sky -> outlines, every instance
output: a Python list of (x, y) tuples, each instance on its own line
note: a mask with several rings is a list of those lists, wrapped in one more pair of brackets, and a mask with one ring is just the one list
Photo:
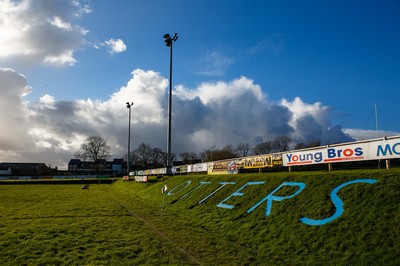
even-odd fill
[(172, 152), (178, 155), (183, 152), (201, 152), (207, 149), (247, 143), (252, 146), (285, 135), (292, 139), (291, 145), (319, 140), (323, 144), (338, 143), (400, 134), (397, 106), (400, 98), (400, 4), (398, 0), (371, 1), (339, 1), (193, 0), (115, 0), (0, 0), (0, 162), (42, 162), (52, 167), (65, 168), (87, 136), (102, 136), (111, 148), (111, 158), (123, 158), (127, 152), (129, 115), (125, 102), (134, 102), (131, 111), (131, 151), (143, 143), (166, 150), (167, 138), (169, 79), (170, 71), (170, 48), (164, 44), (163, 34), (178, 34), (178, 39), (173, 43), (172, 92)]

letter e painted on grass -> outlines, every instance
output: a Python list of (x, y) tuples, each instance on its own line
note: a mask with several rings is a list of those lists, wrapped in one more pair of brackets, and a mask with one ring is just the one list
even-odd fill
[(377, 182), (377, 180), (371, 179), (356, 179), (358, 180), (354, 180), (341, 184), (331, 191), (330, 196), (336, 208), (336, 212), (330, 217), (324, 219), (318, 220), (307, 218), (306, 217), (300, 218), (300, 221), (306, 224), (314, 226), (318, 226), (323, 225), (330, 222), (339, 217), (343, 214), (344, 210), (343, 205), (344, 205), (342, 201), (338, 196), (337, 194), (339, 190), (348, 185), (356, 183), (365, 183), (372, 184)]
[(261, 181), (257, 182), (249, 182), (244, 185), (235, 192), (229, 196), (221, 202), (215, 206), (228, 209), (232, 209), (236, 206), (225, 204), (223, 203), (232, 197), (235, 196), (242, 196), (245, 194), (239, 191), (243, 190), (242, 189), (249, 185), (258, 185), (266, 183), (264, 181)]
[[(298, 182), (284, 182), (265, 197), (255, 205), (247, 211), (247, 214), (251, 212), (264, 202), (267, 201), (266, 212), (266, 216), (269, 216), (271, 212), (272, 206), (272, 202), (275, 201), (280, 201), (291, 198), (295, 196), (301, 192), (306, 186), (304, 183)], [(275, 193), (285, 186), (299, 186), (298, 190), (294, 193), (290, 195), (286, 196), (274, 196)]]

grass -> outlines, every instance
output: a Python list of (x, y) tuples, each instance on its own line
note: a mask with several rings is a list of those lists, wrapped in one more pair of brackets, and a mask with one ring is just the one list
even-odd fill
[(139, 219), (129, 209), (129, 205), (125, 206), (124, 201), (130, 203), (130, 198), (119, 196), (120, 192), (107, 185), (92, 185), (89, 190), (81, 190), (80, 185), (54, 185), (8, 186), (0, 186), (1, 204), (0, 255), (1, 265), (45, 265), (66, 264), (70, 265), (139, 264), (144, 265), (149, 264), (184, 263), (188, 261), (184, 254), (170, 251), (175, 249), (158, 234)]
[[(302, 265), (306, 264), (351, 265), (399, 265), (400, 241), (400, 169), (382, 170), (248, 174), (211, 176), (207, 175), (175, 176), (161, 182), (141, 183), (118, 181), (111, 185), (91, 185), (89, 190), (81, 190), (81, 185), (0, 185), (0, 265), (200, 265)], [(344, 204), (344, 215), (323, 226), (310, 226), (298, 221), (302, 217), (323, 219), (331, 216), (336, 210), (329, 193), (339, 185), (349, 180), (368, 178), (379, 180), (374, 184), (352, 184), (341, 189), (338, 194)], [(303, 182), (307, 187), (299, 194), (291, 199), (273, 202), (270, 216), (265, 216), (266, 202), (250, 213), (246, 212), (283, 182)], [(169, 191), (189, 180), (191, 185), (181, 190), (175, 188), (172, 195), (161, 194), (162, 187), (167, 183)], [(273, 195), (283, 197), (294, 193), (298, 187), (284, 187)], [(229, 196), (247, 183), (257, 181), (266, 183), (243, 187), (241, 196)], [(200, 204), (198, 203), (222, 185), (218, 182), (236, 182), (226, 186)], [(216, 207), (223, 202), (234, 207), (230, 209)], [(195, 190), (200, 181), (209, 183)]]

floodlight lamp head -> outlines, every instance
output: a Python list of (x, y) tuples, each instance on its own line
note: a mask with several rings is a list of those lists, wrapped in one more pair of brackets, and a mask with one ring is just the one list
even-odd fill
[(169, 39), (170, 38), (170, 34), (166, 33), (168, 34), (166, 34), (163, 36), (165, 39)]

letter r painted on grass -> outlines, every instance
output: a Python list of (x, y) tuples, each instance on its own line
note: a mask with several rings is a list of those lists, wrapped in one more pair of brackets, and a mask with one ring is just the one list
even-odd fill
[[(269, 216), (271, 212), (272, 206), (273, 201), (281, 201), (287, 199), (289, 199), (299, 194), (306, 186), (304, 183), (298, 182), (284, 182), (265, 197), (251, 208), (247, 211), (247, 214), (251, 212), (264, 202), (267, 201), (266, 212), (265, 211), (266, 216)], [(298, 190), (294, 193), (290, 195), (286, 196), (274, 196), (275, 193), (285, 186), (299, 186)]]
[(249, 185), (258, 185), (266, 183), (264, 181), (261, 181), (257, 182), (249, 182), (244, 185), (241, 187), (235, 192), (229, 196), (221, 202), (215, 206), (228, 209), (232, 209), (236, 206), (225, 204), (223, 203), (225, 202), (229, 199), (234, 196), (242, 196), (245, 194), (239, 191), (243, 190), (242, 189)]

